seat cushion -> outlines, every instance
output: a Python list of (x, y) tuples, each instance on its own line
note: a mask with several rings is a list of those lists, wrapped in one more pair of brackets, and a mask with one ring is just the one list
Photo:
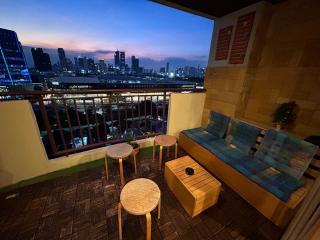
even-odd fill
[(249, 176), (249, 178), (268, 191), (283, 201), (287, 201), (290, 197), (290, 195), (304, 184), (303, 180), (298, 180), (295, 178), (282, 173), (276, 169), (272, 167), (269, 167), (259, 173)]
[(230, 136), (227, 137), (230, 138), (230, 142), (245, 153), (248, 154), (250, 153), (252, 147), (253, 147), (260, 132), (260, 129), (256, 127), (240, 121), (234, 120), (232, 120), (230, 135)]
[(318, 147), (312, 144), (299, 139), (293, 136), (287, 134), (283, 132), (271, 129), (266, 131), (266, 133), (262, 143), (255, 154), (255, 158), (268, 164), (281, 172), (297, 179), (300, 179), (310, 163), (314, 155), (316, 154)]
[(207, 131), (216, 136), (219, 138), (223, 138), (228, 128), (228, 126), (230, 119), (229, 117), (220, 113), (215, 112), (211, 112), (210, 115), (210, 121), (206, 129)]
[(207, 142), (209, 141), (218, 139), (216, 136), (208, 132), (206, 129), (202, 128), (195, 128), (193, 129), (183, 130), (182, 133), (199, 144), (202, 145)]

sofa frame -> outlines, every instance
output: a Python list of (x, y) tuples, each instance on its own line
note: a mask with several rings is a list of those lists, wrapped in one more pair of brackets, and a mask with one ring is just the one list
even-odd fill
[[(179, 146), (196, 160), (214, 175), (240, 195), (245, 200), (276, 225), (282, 228), (286, 227), (292, 218), (297, 209), (300, 205), (306, 194), (308, 189), (310, 189), (314, 181), (320, 174), (320, 164), (319, 151), (310, 164), (304, 175), (306, 183), (304, 186), (298, 189), (293, 193), (291, 195), (286, 203), (254, 182), (220, 159), (214, 154), (187, 136), (180, 132), (179, 139)], [(264, 136), (264, 130), (262, 130), (259, 135), (256, 144), (252, 149), (252, 151), (256, 151)]]

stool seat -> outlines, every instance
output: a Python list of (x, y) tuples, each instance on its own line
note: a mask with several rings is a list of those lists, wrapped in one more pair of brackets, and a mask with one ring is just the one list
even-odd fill
[(131, 181), (125, 185), (121, 192), (120, 197), (120, 201), (124, 209), (129, 213), (135, 215), (144, 215), (149, 212), (153, 211), (157, 206), (159, 202), (160, 196), (160, 190), (156, 183), (148, 179), (144, 178), (139, 178), (141, 179), (136, 179)]
[(132, 154), (133, 150), (133, 147), (130, 145), (126, 143), (121, 143), (119, 144), (111, 145), (106, 147), (106, 153), (108, 156), (109, 157), (114, 159), (125, 158)]
[(177, 140), (176, 137), (168, 135), (159, 135), (157, 136), (156, 136), (154, 140), (156, 143), (157, 144), (165, 147), (169, 147), (175, 144)]

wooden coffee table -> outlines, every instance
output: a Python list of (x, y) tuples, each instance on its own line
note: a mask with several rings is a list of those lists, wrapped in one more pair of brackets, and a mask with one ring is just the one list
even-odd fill
[(119, 239), (122, 239), (122, 227), (121, 210), (122, 206), (128, 213), (135, 215), (146, 215), (146, 239), (149, 240), (151, 239), (151, 217), (150, 212), (154, 210), (158, 205), (158, 219), (160, 219), (161, 195), (160, 189), (157, 184), (150, 180), (145, 178), (141, 178), (130, 181), (123, 188), (120, 195), (120, 202), (118, 206), (118, 213), (119, 235)]
[(165, 135), (159, 135), (154, 138), (153, 149), (153, 161), (155, 158), (155, 147), (156, 145), (160, 145), (159, 162), (159, 166), (160, 170), (162, 166), (163, 152), (163, 147), (167, 147), (167, 157), (169, 157), (169, 151), (171, 146), (175, 145), (175, 158), (177, 158), (177, 152), (178, 148), (177, 139), (175, 136)]
[(123, 159), (133, 154), (135, 171), (135, 174), (137, 174), (136, 155), (134, 151), (132, 146), (126, 143), (121, 143), (119, 144), (111, 145), (106, 148), (105, 163), (106, 173), (107, 179), (109, 179), (108, 168), (108, 163), (107, 161), (108, 157), (115, 159), (117, 159), (119, 162), (119, 170), (120, 174), (121, 186), (124, 186), (125, 182), (124, 176), (123, 173), (123, 165), (122, 163)]
[[(188, 214), (192, 217), (197, 215), (206, 209), (214, 205), (218, 200), (219, 195), (221, 187), (221, 183), (216, 179), (201, 166), (189, 156), (185, 156), (165, 163), (165, 170), (164, 174), (166, 183), (178, 199)], [(185, 171), (185, 167), (192, 167), (194, 170), (194, 175), (187, 175)]]

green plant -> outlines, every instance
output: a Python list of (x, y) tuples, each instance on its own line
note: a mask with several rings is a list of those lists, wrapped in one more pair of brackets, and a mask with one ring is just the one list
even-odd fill
[(139, 147), (139, 144), (135, 142), (134, 143), (135, 139), (133, 136), (127, 136), (126, 139), (127, 143), (129, 144), (135, 149)]
[(295, 101), (291, 101), (289, 102), (283, 103), (279, 105), (273, 114), (273, 123), (282, 125), (281, 126), (281, 128), (289, 128), (294, 126), (294, 123), (297, 117), (298, 111), (299, 113), (299, 108)]

